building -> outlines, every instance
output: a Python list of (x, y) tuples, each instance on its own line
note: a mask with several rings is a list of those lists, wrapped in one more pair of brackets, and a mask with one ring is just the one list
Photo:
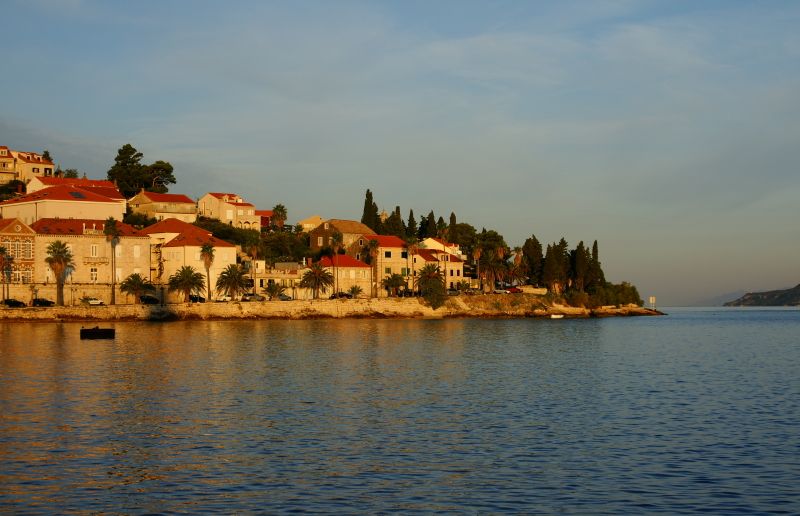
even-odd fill
[(317, 215), (313, 215), (305, 219), (298, 221), (297, 226), (300, 226), (302, 232), (309, 233), (316, 228), (321, 225), (325, 221), (321, 217)]
[(68, 185), (60, 185), (47, 188), (15, 198), (0, 203), (0, 218), (17, 218), (30, 225), (41, 219), (51, 218), (104, 220), (111, 217), (121, 221), (126, 211), (124, 202), (101, 194), (89, 189), (80, 188)]
[(260, 231), (261, 225), (259, 216), (255, 214), (255, 207), (253, 204), (246, 202), (238, 195), (229, 193), (216, 193), (212, 192), (206, 194), (198, 200), (197, 211), (198, 215), (204, 217), (217, 219), (225, 223), (238, 228)]
[(253, 269), (251, 269), (251, 274), (257, 287), (258, 292), (264, 293), (269, 284), (278, 284), (284, 287), (287, 295), (297, 298), (298, 289), (301, 278), (301, 272), (306, 265), (296, 262), (280, 262), (276, 263), (271, 267), (268, 266), (265, 260), (255, 260)]
[(420, 247), (427, 249), (434, 250), (443, 251), (461, 258), (462, 260), (466, 258), (463, 254), (458, 244), (447, 242), (439, 238), (431, 237), (422, 240)]
[[(35, 232), (21, 220), (14, 218), (0, 220), (0, 247), (5, 248), (5, 256), (0, 258), (0, 282), (4, 288), (9, 286), (29, 284), (33, 282), (35, 267)], [(13, 298), (20, 295), (16, 288), (9, 292)]]
[(412, 270), (413, 277), (416, 277), (421, 269), (428, 264), (433, 264), (437, 266), (441, 272), (445, 281), (446, 288), (451, 289), (457, 289), (461, 281), (471, 281), (464, 277), (464, 261), (459, 257), (441, 250), (429, 249), (419, 249), (411, 256)]
[(260, 225), (262, 229), (270, 228), (272, 224), (272, 218), (274, 214), (273, 210), (256, 210), (255, 213), (260, 219)]
[(337, 233), (341, 235), (341, 239), (340, 244), (342, 249), (348, 250), (349, 254), (353, 255), (350, 251), (359, 240), (363, 240), (364, 235), (375, 233), (372, 229), (362, 223), (356, 221), (340, 219), (331, 219), (324, 222), (318, 226), (309, 233), (310, 239), (310, 249), (313, 251), (318, 251), (323, 248), (329, 247), (333, 247), (335, 238), (334, 237)]
[[(150, 280), (155, 284), (165, 286), (168, 282), (170, 277), (183, 266), (191, 266), (198, 272), (206, 275), (205, 265), (201, 256), (201, 248), (206, 244), (210, 244), (214, 250), (214, 260), (208, 272), (206, 294), (210, 289), (213, 293), (216, 280), (221, 272), (231, 264), (236, 264), (236, 249), (235, 245), (213, 237), (211, 233), (201, 228), (174, 218), (169, 218), (140, 230), (141, 234), (149, 236), (151, 248)], [(176, 292), (173, 296), (174, 301), (184, 301)]]
[(96, 219), (42, 218), (32, 224), (30, 228), (36, 232), (35, 259), (36, 263), (34, 281), (41, 290), (46, 291), (55, 298), (55, 287), (56, 279), (46, 262), (48, 245), (56, 240), (65, 242), (72, 253), (75, 266), (67, 277), (65, 292), (65, 304), (78, 304), (83, 296), (94, 296), (109, 304), (111, 295), (112, 274), (117, 290), (114, 296), (119, 304), (124, 298), (119, 291), (119, 283), (132, 274), (137, 273), (146, 278), (150, 268), (150, 244), (148, 236), (139, 234), (135, 228), (122, 222), (117, 222), (119, 237), (113, 245), (104, 232), (106, 220)]
[(143, 190), (128, 200), (128, 205), (133, 213), (140, 213), (152, 219), (161, 220), (173, 218), (189, 223), (195, 222), (197, 218), (197, 205), (194, 200), (183, 194), (174, 194), (150, 192)]
[(381, 287), (381, 282), (394, 274), (400, 274), (406, 281), (407, 287), (411, 289), (411, 264), (406, 243), (397, 236), (368, 234), (356, 242), (356, 249), (360, 249), (356, 256), (363, 256), (372, 240), (378, 243), (375, 256), (364, 256), (365, 259), (376, 260), (372, 264), (374, 268), (378, 297), (389, 296), (388, 290)]
[(54, 175), (54, 166), (52, 161), (46, 159), (41, 155), (33, 152), (17, 151), (10, 149), (5, 146), (0, 146), (0, 183), (6, 183), (12, 180), (18, 180), (27, 183), (35, 177), (49, 177)]
[(67, 186), (77, 188), (106, 197), (119, 203), (125, 211), (126, 207), (126, 200), (123, 194), (119, 190), (114, 182), (106, 180), (98, 180), (83, 178), (69, 178), (50, 176), (52, 177), (34, 177), (26, 186), (26, 193), (31, 194), (55, 186)]
[[(370, 296), (372, 291), (372, 268), (371, 266), (348, 255), (337, 254), (332, 257), (325, 256), (320, 259), (319, 263), (334, 276), (334, 284), (330, 293), (335, 292), (348, 292), (352, 286), (356, 286), (360, 287), (362, 291), (362, 296)], [(321, 294), (329, 294), (326, 288)]]

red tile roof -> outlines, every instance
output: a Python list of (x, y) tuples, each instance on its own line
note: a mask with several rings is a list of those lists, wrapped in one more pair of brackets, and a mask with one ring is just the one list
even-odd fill
[(164, 193), (148, 192), (146, 191), (141, 193), (154, 202), (186, 203), (195, 204), (194, 200), (183, 194), (174, 194)]
[(16, 198), (5, 201), (0, 204), (6, 205), (47, 200), (79, 202), (117, 202), (116, 200), (92, 191), (67, 185), (60, 185), (47, 188)]
[(406, 247), (406, 243), (403, 240), (396, 236), (390, 235), (365, 235), (363, 238), (367, 241), (374, 240), (378, 241), (379, 247), (397, 247), (402, 248)]
[(88, 186), (93, 187), (116, 188), (115, 184), (111, 181), (105, 180), (97, 180), (85, 178), (74, 178), (52, 177), (36, 177), (42, 184), (50, 186), (67, 185), (82, 187), (86, 187)]
[(179, 235), (163, 245), (167, 247), (200, 246), (209, 243), (215, 247), (235, 247), (235, 245), (213, 237), (211, 233), (204, 229), (194, 225), (179, 220), (174, 218), (167, 218), (156, 223), (141, 230), (140, 233), (146, 235), (161, 233), (176, 233)]
[(272, 217), (274, 214), (273, 210), (256, 210), (254, 214), (263, 217)]
[(24, 227), (26, 225), (19, 220), (15, 218), (10, 218), (6, 219), (0, 218), (0, 232), (6, 229), (12, 225), (13, 224), (19, 224)]
[(229, 204), (236, 206), (240, 206), (245, 207), (245, 206), (250, 207), (254, 207), (254, 205), (250, 203), (246, 202), (234, 202), (228, 201), (228, 205)]
[[(34, 222), (30, 227), (36, 232), (40, 234), (59, 235), (83, 235), (86, 230), (94, 230), (102, 232), (105, 226), (105, 220), (86, 219), (68, 219), (46, 218)], [(117, 220), (117, 227), (121, 236), (143, 236), (134, 227)]]
[(337, 254), (333, 260), (327, 256), (320, 258), (319, 263), (324, 267), (331, 267), (335, 264), (336, 267), (349, 267), (370, 268), (371, 266), (348, 255)]

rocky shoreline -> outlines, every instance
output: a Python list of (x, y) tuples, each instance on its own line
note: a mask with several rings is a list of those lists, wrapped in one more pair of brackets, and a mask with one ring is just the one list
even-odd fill
[(393, 318), (426, 319), (461, 318), (549, 318), (553, 316), (571, 318), (665, 315), (658, 311), (633, 305), (592, 309), (547, 303), (541, 295), (509, 295), (462, 296), (449, 298), (444, 306), (434, 310), (415, 298), (394, 298), (342, 300), (300, 300), (279, 302), (177, 303), (164, 306), (156, 305), (73, 306), (65, 307), (0, 309), (0, 321), (139, 321), (283, 319), (295, 320), (333, 318)]

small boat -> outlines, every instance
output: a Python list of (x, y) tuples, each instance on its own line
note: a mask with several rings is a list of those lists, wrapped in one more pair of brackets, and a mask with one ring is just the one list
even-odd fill
[(564, 317), (564, 315), (562, 314), (551, 314), (550, 317), (552, 319), (563, 319)]
[(115, 339), (115, 328), (101, 328), (97, 326), (93, 328), (80, 328), (80, 339)]

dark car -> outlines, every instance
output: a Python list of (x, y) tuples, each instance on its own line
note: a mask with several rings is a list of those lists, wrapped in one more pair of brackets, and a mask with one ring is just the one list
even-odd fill
[(332, 294), (329, 299), (352, 299), (353, 296), (349, 293), (345, 292), (339, 292)]
[(259, 294), (253, 293), (245, 293), (244, 295), (243, 293), (241, 300), (242, 302), (259, 301), (265, 301), (266, 299), (267, 298)]
[(15, 308), (24, 307), (26, 306), (24, 302), (15, 299), (9, 298), (3, 301), (3, 302), (7, 307), (11, 308)]
[(281, 301), (291, 301), (293, 298), (291, 296), (281, 293), (283, 294), (279, 294), (278, 299)]
[(32, 302), (32, 306), (37, 307), (49, 307), (54, 305), (55, 303), (52, 301), (47, 299), (41, 298), (34, 298)]
[(160, 301), (157, 297), (150, 295), (144, 294), (146, 295), (140, 295), (139, 297), (140, 301), (142, 304), (151, 305), (155, 305), (160, 303)]
[(189, 298), (190, 302), (195, 303), (205, 303), (205, 298), (201, 296), (197, 295), (190, 295)]

